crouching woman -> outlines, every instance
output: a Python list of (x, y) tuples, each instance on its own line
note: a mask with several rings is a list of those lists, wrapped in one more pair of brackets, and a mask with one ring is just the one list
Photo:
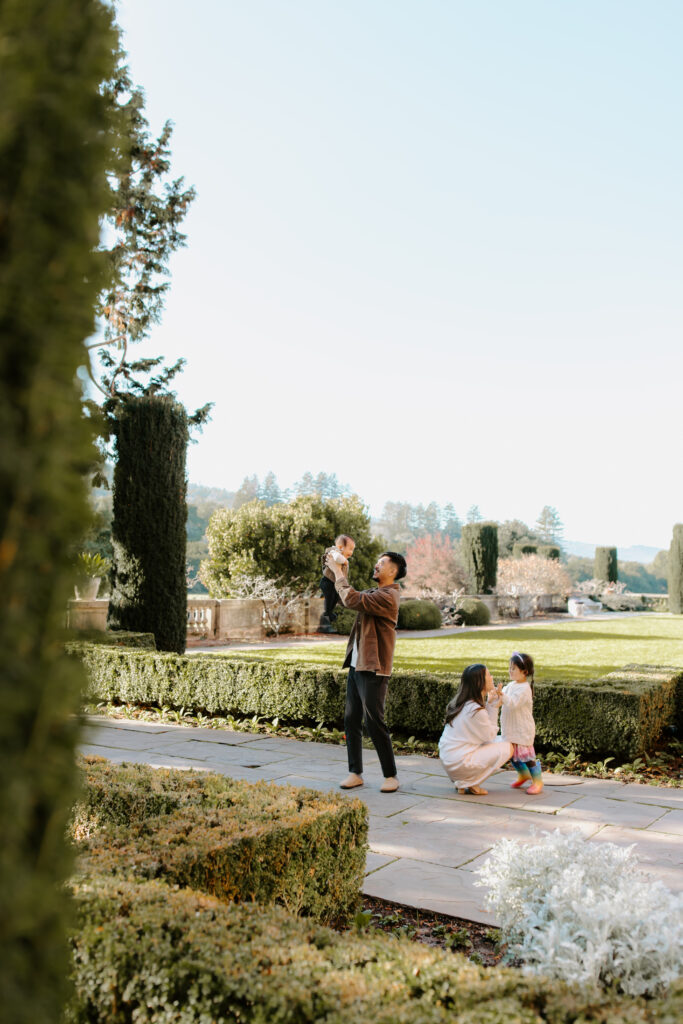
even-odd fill
[(469, 666), (463, 671), (458, 691), (446, 709), (445, 726), (439, 742), (439, 755), (446, 772), (461, 794), (478, 795), (487, 795), (487, 791), (479, 785), (512, 757), (512, 744), (497, 737), (498, 712), (501, 701), (500, 694), (494, 685), (490, 672), (483, 663)]

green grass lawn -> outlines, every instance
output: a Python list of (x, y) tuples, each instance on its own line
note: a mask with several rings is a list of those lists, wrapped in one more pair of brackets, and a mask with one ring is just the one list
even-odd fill
[[(517, 649), (531, 654), (535, 661), (537, 679), (564, 679), (594, 678), (630, 663), (683, 667), (683, 617), (663, 614), (643, 614), (627, 619), (564, 622), (533, 625), (521, 628), (453, 634), (431, 639), (398, 638), (394, 664), (396, 669), (421, 669), (433, 672), (459, 672), (472, 662), (485, 662), (494, 676), (506, 678), (510, 654)], [(236, 652), (234, 656), (334, 665), (341, 665), (343, 650), (339, 643), (323, 643), (311, 647)]]

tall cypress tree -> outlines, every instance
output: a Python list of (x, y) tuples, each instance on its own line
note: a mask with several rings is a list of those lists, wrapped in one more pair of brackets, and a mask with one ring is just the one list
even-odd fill
[(0, 164), (0, 472), (0, 649), (2, 653), (0, 736), (0, 950), (0, 985), (3, 1019), (16, 1024), (55, 1024), (60, 1018), (69, 964), (64, 922), (68, 904), (62, 884), (71, 869), (71, 854), (64, 837), (76, 785), (74, 751), (78, 731), (77, 712), (83, 680), (79, 664), (63, 653), (63, 616), (73, 580), (72, 551), (87, 528), (88, 514), (82, 476), (93, 457), (88, 422), (82, 417), (75, 373), (86, 361), (85, 339), (92, 334), (99, 273), (93, 253), (99, 235), (99, 218), (106, 207), (107, 113), (100, 86), (111, 74), (114, 39), (108, 10), (97, 0), (6, 0), (0, 4)]
[(674, 524), (672, 540), (669, 551), (668, 567), (668, 586), (670, 611), (675, 614), (683, 614), (683, 524)]
[(471, 580), (475, 593), (482, 594), (491, 593), (496, 585), (497, 577), (498, 545), (498, 536), (497, 523), (472, 522), (463, 526), (461, 541), (466, 570)]
[(186, 452), (189, 435), (187, 412), (171, 395), (146, 394), (122, 396), (118, 401), (114, 428), (117, 459), (114, 473), (112, 590), (107, 623), (111, 628), (154, 633), (158, 649), (182, 653), (185, 649), (187, 603), (186, 564)]
[(595, 552), (594, 571), (594, 579), (603, 580), (609, 582), (617, 582), (618, 578), (618, 572), (617, 547), (597, 547)]

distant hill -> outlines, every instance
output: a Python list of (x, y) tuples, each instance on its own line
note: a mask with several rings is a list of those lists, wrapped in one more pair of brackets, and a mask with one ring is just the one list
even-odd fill
[(188, 483), (187, 496), (188, 504), (209, 503), (215, 504), (221, 507), (226, 507), (231, 508), (236, 492), (213, 486), (209, 486), (192, 483)]
[[(656, 547), (640, 545), (633, 545), (629, 547), (619, 547), (617, 552), (619, 561), (639, 562), (645, 564), (650, 564), (661, 549)], [(566, 541), (563, 546), (568, 554), (581, 557), (594, 558), (596, 545), (583, 542), (571, 541)]]

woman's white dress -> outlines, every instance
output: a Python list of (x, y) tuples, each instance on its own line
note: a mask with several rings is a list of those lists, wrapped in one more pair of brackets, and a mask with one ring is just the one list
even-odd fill
[(460, 788), (478, 785), (512, 757), (512, 744), (497, 736), (498, 706), (487, 705), (484, 709), (471, 700), (466, 703), (458, 715), (444, 729), (439, 742), (439, 756), (448, 776)]

